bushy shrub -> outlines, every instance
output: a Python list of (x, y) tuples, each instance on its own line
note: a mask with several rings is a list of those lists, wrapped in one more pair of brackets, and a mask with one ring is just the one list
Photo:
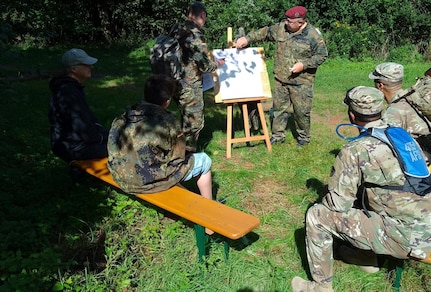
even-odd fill
[[(166, 32), (173, 23), (181, 21), (185, 18), (189, 3), (193, 1), (171, 0), (118, 0), (92, 1), (38, 0), (30, 1), (18, 0), (0, 2), (0, 18), (3, 23), (10, 23), (14, 30), (14, 41), (27, 44), (44, 45), (72, 43), (108, 43), (117, 42), (142, 44)], [(308, 10), (308, 18), (311, 24), (319, 28), (327, 40), (331, 58), (337, 56), (354, 60), (361, 60), (374, 57), (381, 59), (397, 53), (390, 52), (395, 48), (412, 44), (420, 54), (429, 54), (431, 23), (431, 0), (364, 0), (360, 1), (342, 0), (306, 0), (301, 2)], [(209, 49), (219, 47), (227, 40), (226, 27), (232, 27), (235, 35), (239, 27), (243, 27), (246, 32), (283, 20), (286, 9), (298, 4), (295, 0), (204, 0), (208, 13), (207, 23), (205, 29)], [(265, 47), (267, 54), (272, 55), (273, 43), (252, 44)], [(0, 32), (0, 38), (5, 39), (5, 34)]]
[(424, 60), (423, 56), (420, 54), (415, 46), (411, 44), (410, 44), (391, 49), (386, 59), (388, 61), (392, 61), (402, 63), (412, 63), (422, 61)]

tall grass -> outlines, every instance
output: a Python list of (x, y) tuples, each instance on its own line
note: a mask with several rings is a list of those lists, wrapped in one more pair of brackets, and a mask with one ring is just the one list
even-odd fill
[[(57, 72), (62, 49), (38, 50), (21, 50), (13, 48), (0, 57), (0, 66), (4, 76), (26, 78), (26, 81), (10, 82), (6, 79), (0, 84), (1, 96), (0, 134), (2, 146), (0, 150), (1, 178), (0, 215), (0, 291), (178, 291), (290, 291), (290, 281), (295, 276), (307, 277), (308, 270), (304, 246), (304, 215), (307, 208), (322, 196), (335, 155), (346, 142), (335, 136), (334, 129), (338, 123), (347, 122), (346, 109), (342, 102), (346, 90), (357, 85), (373, 85), (368, 76), (376, 64), (371, 62), (355, 63), (339, 60), (329, 60), (322, 65), (317, 74), (312, 120), (312, 143), (300, 149), (289, 131), (285, 144), (275, 145), (269, 153), (263, 142), (253, 142), (251, 148), (241, 143), (234, 144), (231, 159), (226, 159), (226, 108), (221, 104), (216, 104), (210, 92), (206, 93), (205, 126), (200, 142), (213, 160), (212, 168), (214, 188), (218, 197), (226, 197), (228, 205), (259, 217), (262, 225), (247, 237), (251, 244), (245, 247), (237, 242), (231, 250), (229, 261), (224, 262), (222, 245), (213, 245), (205, 268), (198, 263), (193, 229), (189, 224), (130, 196), (118, 192), (91, 178), (76, 178), (70, 174), (69, 167), (50, 153), (47, 113), (50, 94), (47, 86), (49, 79), (43, 77)], [(145, 80), (150, 74), (145, 49), (121, 48), (89, 48), (87, 52), (99, 58), (93, 77), (85, 83), (89, 103), (103, 124), (108, 127), (112, 119), (141, 98)], [(376, 274), (365, 274), (356, 267), (335, 261), (334, 287), (335, 291), (390, 291), (393, 272), (388, 264)], [(402, 281), (403, 291), (430, 291), (429, 276), (431, 269), (426, 265), (409, 262)], [(414, 77), (422, 75), (429, 65), (422, 64), (405, 64), (405, 86), (414, 84)], [(235, 120), (236, 137), (242, 135), (239, 111), (236, 107)], [(268, 59), (268, 69), (272, 68), (272, 62)], [(173, 104), (170, 109), (178, 113)]]

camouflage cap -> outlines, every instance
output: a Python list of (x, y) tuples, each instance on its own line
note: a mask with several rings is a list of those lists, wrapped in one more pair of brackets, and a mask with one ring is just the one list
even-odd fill
[(382, 80), (390, 82), (395, 82), (402, 81), (404, 77), (403, 66), (403, 65), (392, 62), (386, 62), (380, 64), (376, 66), (374, 71), (369, 74), (369, 78), (375, 80)]
[(347, 91), (344, 103), (350, 107), (353, 111), (359, 113), (363, 115), (374, 115), (379, 113), (383, 110), (384, 104), (384, 96), (382, 92), (376, 88), (363, 86), (357, 86)]

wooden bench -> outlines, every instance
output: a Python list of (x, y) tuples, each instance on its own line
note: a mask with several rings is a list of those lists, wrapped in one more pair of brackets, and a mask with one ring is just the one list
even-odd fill
[[(394, 290), (394, 291), (398, 292), (400, 290), (401, 284), (402, 273), (404, 269), (404, 264), (405, 260), (401, 260), (401, 259), (397, 261), (396, 270), (396, 274), (393, 286)], [(429, 264), (431, 265), (431, 253), (426, 259), (420, 260), (418, 262)], [(409, 260), (417, 260), (413, 258), (412, 258)]]
[[(229, 242), (225, 239), (237, 240), (243, 237), (261, 224), (258, 218), (213, 200), (206, 199), (201, 196), (179, 186), (175, 186), (168, 190), (162, 192), (151, 194), (140, 194), (135, 196), (139, 198), (194, 223), (199, 259), (202, 263), (208, 254), (208, 236), (205, 232), (205, 228), (209, 228), (219, 235), (223, 236), (225, 256), (227, 260), (229, 251)], [(75, 161), (70, 164), (83, 170), (87, 173), (121, 190), (117, 183), (113, 179), (111, 174), (107, 166), (107, 158), (101, 159)]]

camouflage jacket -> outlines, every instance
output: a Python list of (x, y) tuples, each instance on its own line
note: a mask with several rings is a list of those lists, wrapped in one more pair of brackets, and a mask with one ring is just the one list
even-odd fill
[(191, 21), (187, 20), (183, 23), (181, 23), (173, 27), (173, 31), (169, 34), (175, 35), (179, 42), (182, 52), (182, 60), (181, 60), (184, 72), (183, 82), (191, 85), (196, 84), (201, 87), (202, 77), (202, 73), (213, 72), (217, 69), (217, 64), (208, 57), (208, 50), (203, 31), (194, 23)]
[(383, 116), (383, 120), (388, 124), (401, 127), (405, 129), (409, 133), (416, 139), (420, 136), (430, 134), (430, 127), (427, 123), (412, 107), (405, 99), (401, 99), (395, 102), (392, 101), (398, 100), (398, 96), (403, 91), (401, 90), (396, 92), (389, 102), (388, 106)]
[(164, 108), (158, 105), (142, 102), (129, 109), (122, 115), (114, 119), (110, 131), (108, 141), (108, 167), (114, 179), (125, 192), (133, 194), (146, 193), (153, 193), (169, 189), (185, 178), (190, 172), (194, 164), (194, 156), (185, 154), (185, 141), (182, 135), (180, 125), (175, 116)]
[[(396, 158), (388, 146), (379, 140), (370, 136), (366, 136), (349, 143), (341, 150), (335, 161), (328, 184), (328, 192), (323, 199), (323, 204), (333, 211), (346, 212), (355, 206), (355, 201), (361, 201), (362, 191), (364, 184), (374, 186), (365, 188), (366, 206), (368, 211), (377, 213), (388, 227), (383, 232), (398, 242), (402, 242), (409, 238), (411, 252), (411, 256), (418, 258), (426, 258), (431, 251), (431, 194), (422, 197), (412, 193), (390, 190), (379, 187), (386, 185), (404, 185), (405, 177)], [(382, 120), (367, 123), (366, 127), (386, 127)]]
[[(314, 80), (317, 69), (326, 59), (328, 55), (327, 49), (323, 38), (320, 32), (309, 23), (301, 30), (295, 33), (288, 32), (285, 26), (285, 21), (280, 23), (264, 27), (256, 31), (248, 33), (246, 37), (249, 42), (268, 40), (276, 42), (274, 69), (274, 74), (275, 78), (284, 83), (291, 84), (311, 84)], [(288, 69), (298, 62), (304, 63), (304, 69), (301, 73), (291, 74)]]

